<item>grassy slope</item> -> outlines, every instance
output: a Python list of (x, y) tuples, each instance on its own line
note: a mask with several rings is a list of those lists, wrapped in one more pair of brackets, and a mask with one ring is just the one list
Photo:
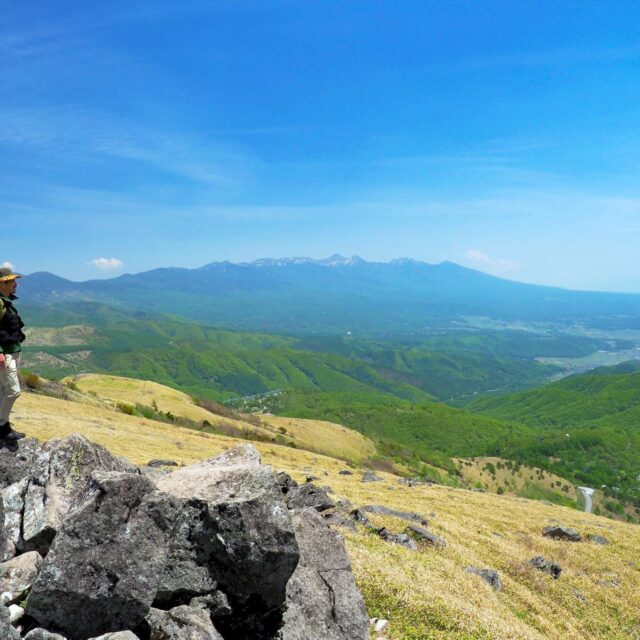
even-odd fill
[(272, 416), (260, 416), (258, 427), (254, 418), (251, 423), (244, 423), (233, 418), (220, 416), (194, 404), (189, 396), (181, 392), (154, 382), (97, 374), (87, 374), (73, 379), (73, 383), (80, 391), (116, 402), (151, 406), (154, 402), (158, 410), (201, 423), (205, 420), (211, 424), (217, 426), (230, 423), (240, 429), (255, 430), (269, 438), (281, 435), (301, 448), (343, 459), (358, 462), (374, 457), (377, 453), (373, 442), (359, 433), (341, 425), (317, 420), (291, 419)]
[[(464, 639), (528, 640), (551, 639), (584, 640), (596, 638), (631, 638), (640, 631), (640, 576), (636, 552), (640, 546), (640, 528), (567, 509), (507, 496), (498, 496), (438, 486), (408, 488), (397, 484), (394, 477), (381, 472), (386, 483), (361, 484), (358, 475), (344, 477), (338, 473), (345, 463), (330, 458), (273, 444), (257, 443), (265, 461), (301, 480), (310, 472), (323, 478), (333, 489), (335, 496), (345, 497), (357, 505), (376, 503), (429, 515), (431, 530), (449, 541), (445, 550), (416, 554), (388, 544), (367, 533), (344, 533), (357, 581), (371, 614), (392, 621), (386, 636), (391, 640)], [(77, 432), (140, 464), (152, 458), (171, 458), (185, 464), (214, 455), (238, 441), (113, 412), (107, 408), (25, 394), (16, 405), (15, 420), (17, 427), (42, 440)], [(583, 532), (605, 534), (613, 544), (604, 548), (587, 543), (573, 544), (547, 540), (540, 535), (541, 527), (556, 519)], [(496, 568), (505, 586), (502, 592), (496, 593), (476, 577), (463, 572), (466, 565)], [(565, 570), (559, 580), (529, 569), (525, 563), (535, 554), (559, 561)], [(405, 524), (391, 518), (378, 518), (374, 522), (397, 531)]]

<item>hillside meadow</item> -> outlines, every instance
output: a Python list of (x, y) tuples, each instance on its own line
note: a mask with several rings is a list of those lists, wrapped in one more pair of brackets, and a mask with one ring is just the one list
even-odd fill
[[(364, 595), (370, 615), (391, 620), (386, 636), (391, 640), (446, 639), (623, 639), (640, 637), (640, 527), (537, 501), (435, 485), (410, 487), (398, 483), (398, 476), (379, 472), (383, 482), (361, 483), (361, 474), (353, 467), (354, 476), (339, 475), (346, 462), (315, 453), (271, 443), (255, 442), (265, 462), (303, 482), (309, 473), (322, 479), (317, 483), (331, 487), (332, 497), (347, 499), (355, 506), (374, 504), (420, 513), (429, 520), (429, 530), (445, 538), (448, 545), (442, 550), (426, 549), (416, 553), (392, 545), (364, 530), (343, 533), (359, 587)], [(15, 426), (41, 441), (78, 433), (141, 465), (153, 458), (170, 458), (182, 465), (208, 458), (243, 441), (121, 413), (94, 401), (78, 402), (25, 393), (16, 406)], [(588, 542), (572, 543), (549, 540), (541, 535), (542, 528), (553, 521), (575, 527), (582, 533), (604, 534), (612, 544), (602, 547)], [(468, 566), (496, 568), (504, 584), (500, 593), (463, 569)], [(531, 568), (527, 561), (537, 554), (560, 563), (564, 571), (558, 580)], [(397, 532), (405, 528), (405, 521), (372, 515), (373, 523)]]

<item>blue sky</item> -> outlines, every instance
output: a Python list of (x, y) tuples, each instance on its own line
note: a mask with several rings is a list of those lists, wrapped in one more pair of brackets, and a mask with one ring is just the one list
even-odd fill
[(0, 0), (0, 214), (6, 226), (1, 260), (26, 273), (45, 270), (78, 280), (169, 266), (196, 267), (217, 260), (248, 261), (263, 257), (353, 255), (376, 261), (406, 256), (432, 263), (448, 260), (516, 280), (585, 289), (640, 291), (640, 5), (636, 2), (453, 1), (271, 2), (215, 1), (81, 2)]

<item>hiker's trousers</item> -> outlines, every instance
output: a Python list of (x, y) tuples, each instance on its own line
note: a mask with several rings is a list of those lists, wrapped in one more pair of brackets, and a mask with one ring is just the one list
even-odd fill
[(20, 395), (20, 385), (18, 375), (19, 352), (14, 354), (5, 354), (5, 366), (0, 368), (0, 426), (9, 421), (9, 416), (15, 402)]

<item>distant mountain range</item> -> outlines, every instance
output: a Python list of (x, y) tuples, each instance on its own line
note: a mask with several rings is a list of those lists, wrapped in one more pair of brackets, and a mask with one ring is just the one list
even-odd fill
[(495, 277), (449, 262), (433, 265), (405, 258), (385, 263), (369, 262), (355, 256), (348, 258), (335, 255), (323, 260), (304, 258), (263, 259), (250, 263), (215, 262), (196, 269), (162, 268), (136, 274), (127, 274), (110, 279), (73, 282), (46, 272), (33, 273), (21, 282), (20, 295), (24, 303), (45, 304), (74, 301), (90, 301), (120, 306), (128, 310), (165, 313), (227, 328), (295, 334), (322, 333), (398, 334), (418, 332), (436, 327), (449, 327), (469, 316), (480, 316), (499, 320), (569, 324), (578, 323), (604, 328), (640, 328), (640, 295), (576, 291), (519, 283)]

